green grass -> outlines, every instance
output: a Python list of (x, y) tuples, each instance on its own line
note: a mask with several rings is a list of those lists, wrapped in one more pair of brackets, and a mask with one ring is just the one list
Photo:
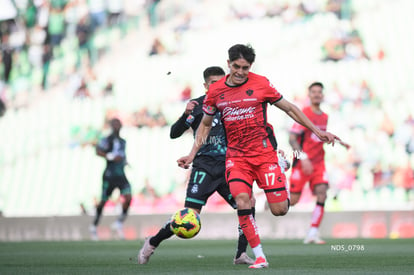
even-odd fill
[[(135, 256), (143, 241), (69, 242), (6, 242), (0, 243), (0, 274), (153, 274), (258, 274), (398, 274), (412, 274), (414, 267), (414, 239), (398, 239), (394, 240), (384, 239), (365, 239), (329, 240), (327, 245), (303, 245), (301, 241), (263, 240), (264, 249), (271, 267), (267, 269), (257, 270), (249, 270), (246, 265), (236, 266), (231, 263), (235, 250), (236, 240), (187, 240), (171, 239), (163, 243), (156, 251), (147, 265), (137, 265)], [(344, 249), (354, 245), (364, 246), (364, 251), (335, 251), (330, 245), (344, 245)]]

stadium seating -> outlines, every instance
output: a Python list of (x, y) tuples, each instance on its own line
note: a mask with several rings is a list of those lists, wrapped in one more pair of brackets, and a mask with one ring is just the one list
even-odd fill
[[(186, 104), (180, 100), (180, 92), (187, 83), (193, 88), (193, 97), (203, 94), (201, 72), (206, 66), (219, 65), (225, 68), (226, 51), (230, 44), (251, 42), (257, 53), (257, 59), (252, 71), (267, 75), (287, 99), (293, 101), (306, 95), (306, 87), (312, 80), (320, 80), (326, 85), (326, 97), (331, 96), (337, 84), (341, 98), (338, 108), (327, 102), (323, 108), (330, 114), (329, 128), (353, 146), (351, 154), (337, 146), (327, 149), (327, 161), (332, 183), (327, 204), (327, 210), (390, 209), (407, 209), (413, 205), (413, 191), (407, 200), (404, 188), (393, 186), (374, 187), (372, 170), (378, 161), (383, 168), (397, 166), (410, 157), (414, 167), (414, 157), (408, 154), (394, 136), (388, 136), (381, 128), (384, 115), (388, 114), (396, 132), (402, 126), (408, 114), (414, 115), (412, 108), (414, 80), (411, 76), (414, 42), (409, 39), (414, 20), (409, 12), (413, 10), (413, 2), (408, 1), (352, 1), (355, 17), (353, 23), (362, 38), (370, 60), (323, 61), (322, 45), (337, 27), (349, 28), (350, 21), (340, 21), (330, 13), (320, 11), (312, 16), (289, 22), (282, 16), (271, 17), (267, 16), (247, 19), (230, 19), (222, 24), (204, 19), (181, 33), (174, 32), (177, 20), (172, 11), (156, 29), (129, 24), (126, 36), (122, 38), (118, 30), (107, 29), (95, 36), (94, 49), (108, 49), (99, 59), (93, 68), (99, 80), (115, 79), (115, 95), (108, 98), (97, 96), (91, 99), (73, 99), (67, 91), (70, 71), (76, 62), (77, 43), (74, 37), (65, 38), (61, 46), (62, 55), (52, 61), (49, 77), (54, 85), (45, 94), (29, 93), (29, 106), (9, 111), (0, 120), (2, 139), (0, 146), (0, 210), (7, 216), (73, 215), (81, 213), (80, 203), (92, 212), (94, 202), (99, 196), (104, 161), (96, 156), (92, 144), (82, 144), (71, 131), (82, 134), (85, 129), (101, 130), (106, 112), (113, 108), (125, 117), (144, 106), (155, 112), (161, 109), (169, 124), (178, 119)], [(169, 127), (139, 128), (127, 123), (122, 133), (128, 142), (128, 157), (130, 165), (126, 170), (133, 187), (134, 199), (138, 200), (147, 182), (153, 187), (158, 197), (173, 200), (183, 197), (187, 172), (177, 168), (176, 159), (190, 151), (193, 136), (187, 133), (182, 140), (169, 140)], [(280, 148), (290, 150), (286, 133), (292, 122), (280, 111), (271, 109), (268, 120), (275, 126)], [(370, 101), (367, 105), (357, 106), (359, 85), (365, 79), (380, 104)], [(29, 80), (23, 77), (12, 92), (23, 93), (34, 83), (39, 85), (42, 73), (36, 69)], [(148, 56), (151, 40), (159, 35), (171, 52), (153, 56)], [(130, 212), (141, 213), (143, 209), (156, 212), (168, 211), (169, 209), (145, 206), (136, 201)], [(350, 161), (354, 152), (360, 159), (356, 178), (349, 175)], [(314, 203), (307, 194), (295, 210), (306, 209), (308, 203)], [(94, 95), (99, 95), (101, 89), (100, 82), (90, 88)], [(379, 60), (376, 56), (381, 48), (385, 51), (385, 58)], [(205, 7), (212, 7), (207, 1), (201, 1)], [(171, 1), (165, 1), (164, 12)], [(219, 211), (217, 207), (211, 206), (212, 211)], [(272, 1), (263, 1), (270, 6)]]

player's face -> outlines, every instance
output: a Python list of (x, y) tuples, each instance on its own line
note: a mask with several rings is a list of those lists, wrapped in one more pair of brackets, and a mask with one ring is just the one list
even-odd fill
[(243, 58), (238, 59), (230, 62), (228, 59), (228, 66), (230, 70), (230, 74), (227, 80), (227, 83), (231, 85), (239, 85), (244, 83), (247, 79), (247, 77), (251, 67), (251, 64)]
[(319, 86), (313, 86), (309, 91), (309, 95), (310, 101), (312, 105), (320, 105), (323, 100), (323, 89)]
[(117, 119), (113, 119), (112, 121), (111, 119), (111, 127), (114, 132), (119, 132), (122, 126), (121, 121)]
[(223, 75), (213, 75), (208, 77), (206, 83), (204, 83), (204, 86), (206, 90), (208, 90), (210, 85), (216, 82), (221, 79), (221, 78), (225, 76)]

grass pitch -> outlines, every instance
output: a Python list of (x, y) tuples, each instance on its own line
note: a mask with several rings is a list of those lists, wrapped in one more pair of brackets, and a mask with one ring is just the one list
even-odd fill
[[(233, 265), (232, 260), (234, 256), (236, 244), (236, 240), (182, 240), (173, 238), (162, 243), (146, 265), (137, 265), (136, 256), (144, 241), (60, 242), (6, 242), (0, 243), (0, 274), (154, 274), (258, 274), (399, 274), (413, 274), (414, 266), (414, 239), (362, 239), (330, 240), (324, 245), (303, 245), (300, 240), (263, 240), (262, 243), (270, 265), (268, 269), (252, 270), (248, 269), (246, 265)], [(253, 254), (248, 250), (249, 255)]]

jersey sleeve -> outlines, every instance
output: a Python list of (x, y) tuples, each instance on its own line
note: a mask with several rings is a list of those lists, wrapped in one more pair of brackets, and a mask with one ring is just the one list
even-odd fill
[(273, 85), (268, 79), (264, 79), (264, 84), (266, 88), (265, 91), (265, 100), (269, 102), (271, 104), (273, 104), (282, 99), (283, 97)]
[(203, 105), (203, 112), (208, 115), (211, 116), (215, 115), (216, 111), (217, 113), (216, 101), (214, 96), (212, 96), (210, 91), (208, 91), (204, 100)]
[(96, 147), (98, 150), (106, 152), (109, 150), (109, 142), (107, 138), (104, 138), (100, 139)]
[(186, 115), (185, 113), (171, 126), (170, 133), (170, 138), (174, 139), (180, 137), (185, 131), (189, 129), (191, 124), (194, 120), (194, 117), (190, 114), (191, 115)]

